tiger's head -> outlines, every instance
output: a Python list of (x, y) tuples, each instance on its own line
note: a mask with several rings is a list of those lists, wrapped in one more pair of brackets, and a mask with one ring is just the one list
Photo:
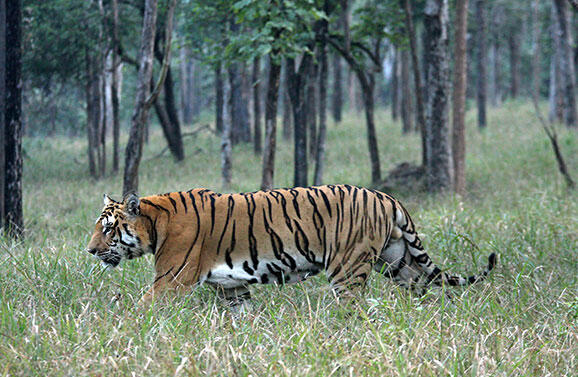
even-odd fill
[(141, 256), (151, 249), (149, 237), (146, 227), (140, 212), (140, 200), (136, 194), (133, 193), (126, 195), (122, 202), (117, 202), (104, 194), (104, 207), (101, 214), (98, 218), (95, 225), (95, 229), (88, 245), (86, 251), (100, 259), (106, 266), (116, 267), (123, 258), (132, 259)]

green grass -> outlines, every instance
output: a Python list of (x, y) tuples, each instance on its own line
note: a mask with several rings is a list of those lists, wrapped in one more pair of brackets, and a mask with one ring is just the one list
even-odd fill
[[(371, 277), (364, 297), (352, 313), (336, 305), (323, 275), (290, 287), (254, 286), (252, 306), (242, 313), (233, 313), (220, 304), (211, 290), (203, 286), (188, 296), (142, 311), (135, 304), (152, 281), (153, 273), (150, 257), (123, 263), (117, 270), (104, 270), (93, 257), (83, 251), (100, 210), (103, 192), (120, 197), (122, 175), (112, 175), (96, 182), (86, 176), (85, 139), (25, 139), (26, 152), (24, 185), (26, 238), (18, 242), (0, 239), (0, 375), (245, 375), (340, 376), (344, 375), (445, 376), (551, 376), (576, 375), (578, 348), (578, 249), (577, 194), (567, 192), (557, 171), (551, 148), (528, 104), (510, 103), (489, 113), (489, 128), (480, 134), (475, 126), (473, 110), (468, 113), (467, 198), (410, 192), (395, 193), (411, 212), (428, 252), (439, 265), (458, 274), (482, 269), (489, 252), (499, 253), (499, 263), (488, 281), (465, 289), (431, 290), (423, 297), (412, 296), (376, 274)], [(153, 132), (141, 165), (140, 192), (144, 195), (200, 187), (220, 190), (220, 140), (208, 132), (186, 142), (187, 161), (177, 164), (168, 155), (151, 160), (165, 145), (159, 132)], [(326, 183), (369, 184), (370, 174), (363, 116), (351, 114), (341, 125), (329, 124)], [(418, 162), (420, 142), (416, 134), (405, 138), (384, 111), (378, 111), (379, 143), (384, 172), (403, 160)], [(254, 156), (249, 145), (234, 148), (233, 191), (254, 191), (260, 180), (260, 158)], [(292, 179), (292, 144), (279, 143), (275, 185), (290, 186)], [(575, 132), (560, 128), (560, 142), (573, 176), (578, 179), (578, 139)]]

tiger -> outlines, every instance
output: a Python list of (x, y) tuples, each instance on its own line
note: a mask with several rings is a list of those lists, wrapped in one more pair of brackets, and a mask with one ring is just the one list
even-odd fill
[(468, 277), (454, 276), (442, 271), (425, 252), (412, 220), (402, 204), (391, 196), (376, 190), (348, 185), (325, 185), (229, 194), (222, 194), (203, 188), (138, 198), (137, 193), (129, 193), (119, 202), (104, 194), (104, 207), (97, 221), (86, 251), (100, 259), (106, 266), (115, 267), (124, 259), (132, 259), (148, 254), (154, 255), (155, 278), (150, 288), (142, 297), (139, 303), (148, 304), (168, 291), (188, 292), (194, 287), (205, 284), (215, 287), (228, 304), (234, 306), (251, 298), (249, 286), (253, 284), (285, 284), (299, 282), (324, 271), (337, 298), (347, 299), (356, 296), (363, 288), (372, 270), (391, 279), (400, 286), (412, 289), (434, 285), (464, 286), (484, 280), (496, 264), (496, 253), (489, 254), (487, 267), (479, 274)]

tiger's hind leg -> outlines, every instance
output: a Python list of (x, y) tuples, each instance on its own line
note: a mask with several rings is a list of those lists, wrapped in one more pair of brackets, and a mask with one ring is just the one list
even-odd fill
[(225, 305), (232, 308), (244, 305), (251, 299), (251, 294), (249, 288), (246, 286), (240, 286), (232, 288), (225, 288), (221, 286), (216, 286), (217, 293), (219, 297), (224, 301)]
[(327, 275), (334, 292), (338, 298), (346, 303), (352, 301), (358, 294), (360, 290), (364, 287), (372, 268), (372, 253), (358, 250), (348, 253), (343, 256), (339, 262), (335, 260), (330, 264), (326, 270)]

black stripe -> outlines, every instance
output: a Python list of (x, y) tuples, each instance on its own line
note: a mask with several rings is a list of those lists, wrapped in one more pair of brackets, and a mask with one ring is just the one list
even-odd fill
[(173, 207), (176, 214), (178, 212), (177, 209), (176, 202), (172, 197), (168, 196), (167, 196)]
[(170, 211), (165, 208), (150, 201), (146, 199), (141, 199), (140, 202), (148, 205), (151, 206), (156, 209), (168, 213), (166, 214), (170, 215)]
[(183, 192), (178, 192), (179, 195), (183, 206), (186, 214), (188, 212), (188, 208), (187, 207), (185, 198), (183, 194), (181, 193)]

